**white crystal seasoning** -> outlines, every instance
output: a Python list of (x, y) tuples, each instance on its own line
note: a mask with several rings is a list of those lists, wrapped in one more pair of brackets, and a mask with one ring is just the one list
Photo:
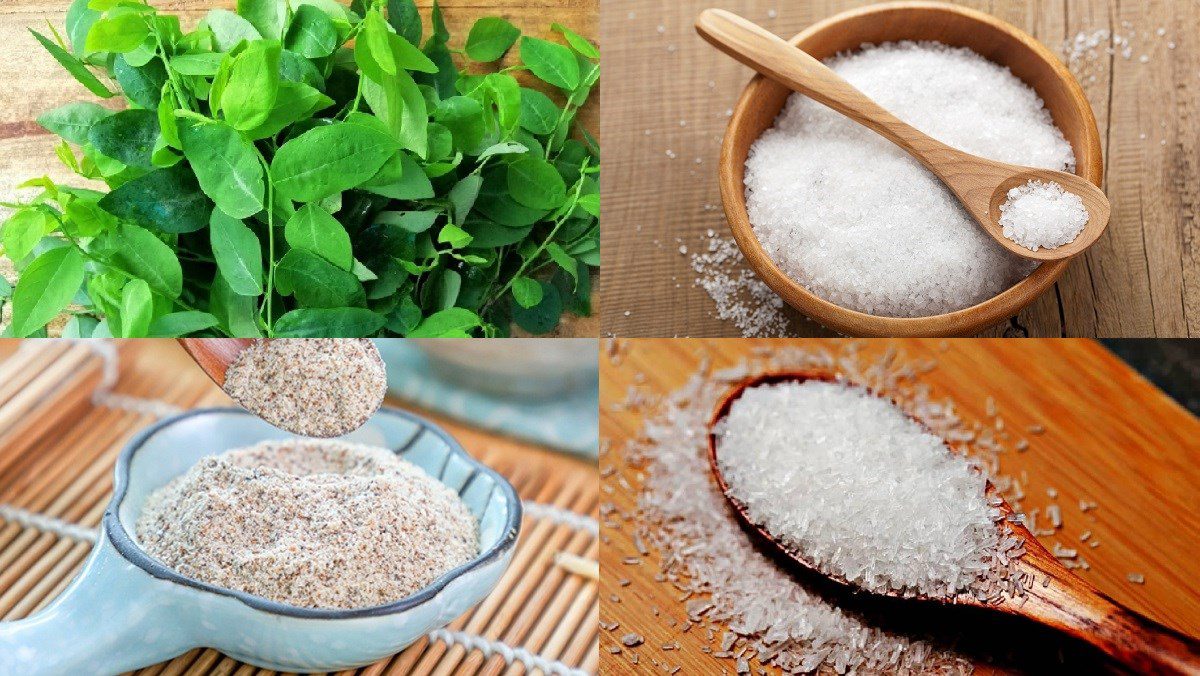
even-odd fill
[(450, 570), (467, 562), (478, 553), (478, 525), (457, 493), (389, 450), (333, 440), (296, 439), (268, 442), (206, 458), (148, 497), (136, 524), (137, 539), (146, 552), (186, 577), (299, 607), (324, 608), (361, 608), (385, 604), (411, 595)]
[(991, 569), (997, 553), (1016, 544), (1002, 538), (997, 512), (985, 496), (986, 480), (963, 456), (951, 453), (940, 437), (930, 433), (888, 401), (859, 386), (812, 380), (758, 386), (746, 389), (717, 428), (718, 461), (731, 495), (745, 506), (748, 517), (822, 571), (874, 592), (947, 597), (974, 587), (977, 580)]
[[(982, 231), (946, 187), (909, 155), (880, 136), (800, 94), (792, 94), (774, 125), (753, 144), (746, 165), (747, 210), (756, 235), (771, 258), (784, 272), (822, 298), (846, 308), (880, 316), (917, 317), (956, 311), (989, 299), (1026, 277), (1037, 266), (1007, 252)], [(970, 153), (1018, 165), (1072, 172), (1075, 155), (1035, 92), (1006, 69), (969, 50), (932, 43), (903, 42), (873, 46), (831, 59), (827, 64), (856, 87), (907, 122), (946, 143)]]
[(1054, 249), (1073, 242), (1088, 224), (1090, 216), (1080, 196), (1066, 190), (1058, 183), (1032, 180), (1009, 191), (1006, 200), (1000, 207), (1001, 215), (999, 219), (1005, 237), (1023, 247), (1035, 251), (1042, 249)]
[(378, 409), (386, 393), (387, 385), (384, 365), (375, 345), (369, 339), (260, 339), (245, 349), (227, 370), (224, 390), (240, 405), (273, 425), (292, 433), (314, 437), (333, 437), (348, 433), (362, 426)]

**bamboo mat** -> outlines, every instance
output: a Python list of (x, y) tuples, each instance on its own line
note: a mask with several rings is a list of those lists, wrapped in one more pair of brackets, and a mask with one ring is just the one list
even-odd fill
[[(999, 474), (1019, 479), (1024, 497), (1017, 504), (1029, 512), (1060, 503), (1063, 526), (1038, 537), (1048, 548), (1055, 543), (1077, 550), (1090, 564), (1076, 573), (1121, 604), (1191, 636), (1200, 636), (1200, 421), (1098, 343), (1086, 340), (790, 340), (619, 339), (601, 357), (602, 622), (620, 625), (602, 636), (602, 669), (607, 674), (638, 673), (656, 660), (661, 665), (681, 665), (683, 674), (733, 672), (734, 661), (718, 659), (704, 652), (719, 649), (707, 642), (700, 626), (686, 633), (675, 628), (688, 620), (678, 588), (657, 580), (659, 553), (652, 551), (643, 564), (633, 535), (645, 468), (627, 463), (625, 448), (654, 416), (656, 398), (681, 388), (706, 362), (713, 371), (730, 368), (764, 351), (776, 354), (788, 347), (845, 355), (855, 345), (861, 366), (889, 357), (896, 366), (912, 365), (933, 401), (952, 400), (954, 412), (970, 427), (975, 424), (995, 425), (990, 409), (1005, 421), (1007, 451), (997, 454)], [(976, 661), (977, 673), (1099, 673), (1093, 655), (1056, 635), (1014, 622), (993, 626), (972, 615), (970, 625), (954, 626), (957, 617), (932, 614), (920, 618), (945, 620), (937, 627), (988, 656), (1019, 645), (1022, 653), (1002, 667)], [(621, 646), (621, 636), (633, 631), (644, 636), (645, 644), (636, 650)], [(905, 621), (919, 626), (920, 607), (910, 605)], [(1128, 574), (1144, 574), (1144, 584), (1130, 582)], [(630, 652), (640, 653), (640, 667), (630, 664)]]
[[(0, 504), (35, 513), (34, 520), (49, 517), (89, 529), (39, 529), (0, 518), (0, 620), (16, 620), (42, 609), (70, 582), (92, 547), (87, 538), (100, 521), (111, 492), (113, 462), (127, 440), (162, 414), (178, 409), (229, 404), (229, 400), (186, 356), (173, 340), (124, 341), (118, 347), (120, 367), (110, 392), (105, 386), (105, 361), (96, 351), (96, 345), (47, 340), (18, 342), (0, 340)], [(599, 554), (595, 529), (587, 528), (599, 505), (595, 466), (421, 412), (446, 428), (471, 454), (509, 478), (526, 504), (537, 503), (526, 515), (514, 560), (494, 593), (449, 626), (455, 641), (423, 639), (390, 659), (344, 674), (521, 674), (527, 670), (519, 659), (507, 664), (502, 653), (520, 647), (541, 658), (594, 674), (598, 667), (598, 604), (596, 582), (568, 573), (554, 564), (555, 552), (566, 551), (595, 561)], [(136, 672), (146, 675), (270, 674), (207, 649), (196, 649), (169, 662)], [(556, 520), (554, 507), (569, 512)]]

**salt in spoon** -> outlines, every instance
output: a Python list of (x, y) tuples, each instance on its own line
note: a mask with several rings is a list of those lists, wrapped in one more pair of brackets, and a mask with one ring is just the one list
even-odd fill
[(1142, 616), (1120, 605), (1071, 572), (1033, 536), (1023, 523), (1010, 521), (1013, 511), (991, 482), (987, 482), (985, 497), (993, 504), (997, 503), (1003, 519), (1015, 536), (1024, 540), (1025, 553), (1011, 562), (1011, 574), (1034, 580), (1021, 596), (1003, 592), (998, 597), (984, 602), (966, 592), (949, 598), (921, 596), (903, 596), (898, 592), (885, 593), (863, 589), (840, 576), (824, 572), (814, 563), (751, 520), (744, 506), (730, 493), (717, 460), (717, 426), (728, 413), (733, 403), (749, 388), (786, 382), (800, 383), (809, 380), (837, 382), (831, 375), (814, 372), (781, 372), (753, 377), (730, 389), (717, 404), (708, 427), (708, 460), (719, 488), (742, 525), (758, 540), (798, 567), (864, 593), (983, 608), (1029, 619), (1086, 642), (1138, 674), (1200, 675), (1200, 642)]
[[(887, 138), (918, 160), (948, 187), (974, 219), (995, 241), (1017, 256), (1042, 261), (1060, 260), (1072, 257), (1087, 249), (1102, 235), (1110, 220), (1111, 206), (1103, 191), (1084, 178), (1069, 173), (1014, 165), (982, 158), (956, 149), (921, 132), (893, 115), (812, 56), (754, 23), (725, 10), (707, 9), (698, 16), (695, 25), (697, 32), (712, 45), (763, 75), (827, 106)], [(1005, 237), (999, 221), (1002, 205), (1007, 201), (1009, 191), (1033, 180), (1061, 185), (1063, 189), (1080, 197), (1089, 215), (1088, 223), (1073, 242), (1051, 249), (1030, 250)]]

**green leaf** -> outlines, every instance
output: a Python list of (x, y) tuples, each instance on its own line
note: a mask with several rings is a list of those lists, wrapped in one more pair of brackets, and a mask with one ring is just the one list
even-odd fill
[(314, 201), (335, 193), (352, 188), (371, 178), (399, 148), (397, 141), (390, 136), (367, 126), (348, 123), (338, 123), (312, 129), (284, 144), (273, 158), (270, 169), (271, 176), (279, 192), (297, 201)]
[(365, 75), (377, 81), (380, 79), (381, 74), (394, 75), (397, 71), (397, 65), (392, 55), (389, 40), (390, 32), (379, 11), (369, 11), (364, 17), (359, 34), (355, 42), (355, 59)]
[(361, 308), (329, 308), (327, 309), (299, 309), (289, 312), (277, 320), (274, 326), (274, 337), (308, 338), (331, 337), (341, 338), (358, 337), (368, 337), (384, 328), (385, 318), (377, 313)]
[(172, 86), (165, 86), (158, 105), (157, 114), (162, 142), (173, 149), (182, 149), (182, 142), (180, 138), (179, 122), (174, 113), (179, 107), (178, 99)]
[(378, 117), (386, 123), (403, 148), (410, 150), (420, 156), (426, 156), (428, 149), (428, 119), (424, 97), (412, 77), (406, 71), (400, 71), (393, 75), (385, 75), (382, 84), (369, 79), (362, 80), (362, 92), (364, 98)]
[(491, 248), (505, 246), (516, 243), (524, 239), (530, 232), (533, 226), (511, 227), (486, 220), (475, 220), (469, 222), (464, 228), (473, 238), (472, 243), (473, 247)]
[(555, 286), (543, 281), (538, 281), (542, 291), (542, 297), (536, 305), (528, 308), (521, 306), (515, 299), (512, 308), (512, 317), (514, 322), (523, 329), (535, 335), (540, 335), (548, 333), (558, 326), (563, 310), (562, 300), (559, 291)]
[(388, 0), (387, 4), (388, 16), (388, 21), (398, 34), (409, 42), (415, 45), (420, 43), (422, 36), (422, 25), (420, 16), (413, 0)]
[(274, 136), (289, 125), (309, 117), (333, 104), (333, 100), (313, 87), (304, 83), (281, 81), (275, 102), (270, 114), (265, 122), (244, 134), (252, 139), (260, 139)]
[(438, 242), (448, 244), (453, 249), (461, 249), (471, 244), (472, 236), (468, 233), (452, 223), (447, 223), (441, 230), (438, 235)]
[(399, 304), (387, 317), (387, 328), (394, 333), (405, 335), (411, 332), (422, 321), (422, 311), (412, 298), (406, 295)]
[(81, 84), (94, 94), (103, 98), (113, 97), (114, 93), (99, 80), (79, 59), (72, 55), (52, 41), (30, 28), (30, 31), (42, 46)]
[(68, 202), (65, 208), (63, 228), (67, 233), (74, 237), (94, 237), (108, 230), (116, 227), (118, 220), (99, 206), (98, 202), (102, 195), (97, 194), (93, 197), (75, 197)]
[(410, 338), (423, 338), (452, 337), (461, 338), (470, 337), (469, 332), (481, 326), (482, 321), (477, 314), (470, 310), (463, 308), (450, 308), (435, 313), (423, 319), (417, 327), (405, 335)]
[(148, 109), (157, 109), (163, 86), (168, 78), (166, 71), (160, 60), (154, 59), (141, 66), (130, 65), (125, 55), (118, 55), (115, 59), (113, 67), (114, 76), (128, 100), (138, 106)]
[(580, 82), (579, 66), (574, 54), (567, 47), (541, 39), (526, 36), (521, 39), (520, 53), (522, 62), (529, 67), (533, 74), (547, 83), (568, 91), (574, 90)]
[(101, 199), (100, 206), (111, 214), (140, 225), (170, 233), (186, 233), (202, 229), (207, 225), (213, 204), (202, 191), (191, 171), (181, 164), (169, 168), (156, 170), (123, 184)]
[(312, 308), (336, 308), (350, 306), (362, 306), (365, 302), (365, 292), (361, 283), (353, 274), (334, 265), (317, 255), (303, 249), (291, 249), (276, 265), (275, 281), (277, 290), (284, 295), (294, 295), (300, 306)]
[(259, 325), (258, 304), (256, 298), (233, 293), (222, 275), (218, 271), (210, 287), (209, 302), (209, 311), (216, 317), (227, 334), (233, 337), (250, 338), (263, 336)]
[(485, 17), (477, 20), (470, 30), (465, 48), (468, 57), (477, 62), (491, 62), (501, 59), (520, 35), (520, 30), (514, 25), (502, 18), (496, 17)]
[(168, 314), (155, 319), (151, 323), (147, 332), (147, 336), (153, 338), (161, 338), (182, 337), (215, 327), (219, 324), (217, 318), (210, 313), (198, 311), (183, 311)]
[(380, 213), (374, 218), (375, 222), (399, 227), (407, 232), (420, 233), (429, 230), (440, 215), (434, 211), (390, 211)]
[(113, 114), (111, 110), (90, 102), (76, 102), (66, 104), (42, 114), (36, 119), (40, 125), (49, 131), (73, 143), (81, 145), (88, 142), (88, 132), (95, 123)]
[(320, 58), (328, 56), (337, 49), (339, 42), (339, 35), (333, 22), (326, 13), (311, 5), (302, 5), (297, 10), (288, 29), (284, 42), (286, 48), (308, 58)]
[(486, 149), (478, 156), (477, 160), (481, 161), (489, 157), (500, 155), (515, 154), (522, 154), (529, 151), (524, 145), (514, 142), (503, 142), (491, 146)]
[(12, 321), (11, 328), (13, 337), (23, 338), (39, 330), (61, 313), (78, 291), (84, 280), (84, 258), (74, 247), (65, 246), (48, 250), (33, 260), (24, 271), (13, 293), (12, 300)]
[(291, 247), (306, 250), (319, 255), (328, 261), (345, 270), (351, 270), (354, 262), (350, 238), (344, 226), (316, 204), (307, 204), (296, 212), (285, 226), (285, 239)]
[(551, 27), (554, 30), (560, 32), (571, 46), (573, 48), (583, 56), (599, 60), (600, 56), (599, 50), (592, 43), (573, 31), (558, 23), (553, 23)]
[(483, 106), (475, 99), (465, 96), (455, 96), (439, 102), (433, 113), (433, 119), (451, 131), (454, 146), (469, 153), (478, 147), (483, 140), (486, 130)]
[(499, 122), (502, 129), (509, 132), (514, 130), (519, 126), (521, 89), (515, 79), (505, 74), (494, 73), (485, 76), (485, 83), (495, 104)]
[(526, 309), (535, 307), (542, 301), (543, 295), (543, 290), (538, 281), (527, 277), (521, 276), (514, 278), (511, 289), (513, 297), (519, 306)]
[(97, 121), (91, 127), (88, 138), (93, 147), (105, 155), (121, 162), (126, 165), (149, 170), (154, 168), (151, 157), (155, 144), (160, 132), (156, 112), (142, 109), (130, 109), (115, 113)]
[[(263, 38), (275, 40), (282, 38), (284, 26), (286, 19), (287, 5), (284, 0), (237, 0), (237, 14), (243, 17), (252, 24)], [(297, 8), (297, 14), (305, 8)]]
[(556, 242), (550, 242), (546, 248), (546, 252), (555, 263), (565, 272), (578, 282), (577, 262)]
[(88, 32), (84, 49), (89, 52), (107, 52), (122, 53), (132, 51), (140, 46), (145, 38), (149, 35), (150, 29), (146, 19), (138, 13), (124, 13), (120, 14), (110, 14), (96, 21)]
[(121, 306), (119, 316), (119, 336), (129, 338), (145, 337), (148, 333), (153, 313), (153, 299), (149, 285), (142, 279), (133, 279), (126, 284), (122, 292)]
[(507, 183), (510, 195), (517, 203), (533, 209), (555, 209), (565, 201), (566, 195), (565, 183), (556, 168), (548, 162), (538, 157), (523, 156), (509, 165), (507, 173)]
[(257, 150), (234, 129), (221, 122), (197, 124), (184, 124), (180, 130), (184, 154), (196, 175), (201, 188), (215, 203), (219, 209), (235, 219), (247, 218), (263, 210), (265, 203), (265, 186), (263, 166)]
[(209, 28), (215, 37), (217, 50), (227, 52), (234, 48), (241, 41), (251, 42), (264, 38), (250, 21), (234, 13), (224, 9), (212, 9), (201, 22), (200, 26)]
[(227, 122), (237, 130), (248, 130), (264, 123), (272, 111), (279, 88), (279, 68), (281, 49), (279, 42), (256, 42), (249, 45), (233, 62), (228, 80), (221, 95), (220, 106)]
[(0, 234), (0, 241), (4, 246), (6, 257), (13, 261), (20, 261), (30, 254), (40, 240), (54, 228), (54, 224), (41, 209), (32, 207), (17, 210), (4, 224)]
[(223, 53), (194, 53), (179, 55), (171, 58), (169, 63), (172, 69), (182, 75), (193, 76), (211, 77), (216, 75), (225, 56)]
[(68, 39), (73, 51), (76, 56), (84, 56), (86, 52), (85, 48), (86, 36), (91, 27), (101, 16), (101, 12), (88, 8), (89, 0), (73, 0), (67, 11), (65, 19), (65, 27)]
[(458, 223), (465, 222), (478, 196), (483, 180), (479, 174), (472, 173), (460, 180), (450, 191), (447, 196), (453, 208), (453, 220)]
[(417, 162), (406, 153), (400, 152), (389, 159), (377, 175), (363, 185), (364, 189), (374, 193), (400, 200), (414, 200), (431, 198), (435, 195), (430, 179)]
[(108, 257), (110, 264), (130, 275), (145, 280), (155, 292), (171, 298), (176, 298), (181, 294), (183, 283), (182, 269), (175, 253), (170, 247), (148, 230), (128, 223), (121, 223), (115, 230), (107, 234), (99, 246)]
[(533, 134), (547, 135), (553, 132), (558, 122), (561, 111), (555, 103), (547, 96), (538, 90), (527, 88), (521, 88), (520, 126)]
[(210, 244), (219, 270), (234, 293), (247, 296), (260, 296), (263, 292), (263, 268), (261, 244), (256, 234), (241, 221), (226, 214), (218, 207), (213, 211), (210, 223)]

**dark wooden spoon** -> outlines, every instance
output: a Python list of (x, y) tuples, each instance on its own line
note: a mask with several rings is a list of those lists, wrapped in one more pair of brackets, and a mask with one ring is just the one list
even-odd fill
[(241, 352), (254, 343), (254, 339), (214, 338), (195, 338), (189, 339), (183, 338), (177, 340), (189, 355), (209, 376), (218, 386), (224, 388), (228, 367), (237, 359)]
[[(1121, 606), (1069, 570), (1041, 544), (1023, 524), (1008, 522), (1014, 535), (1024, 539), (1025, 554), (1012, 563), (1012, 574), (1034, 580), (1022, 595), (1002, 594), (1000, 598), (984, 603), (971, 594), (960, 594), (949, 599), (920, 597), (919, 600), (979, 607), (1030, 619), (1087, 642), (1130, 669), (1142, 674), (1200, 674), (1200, 642)], [(753, 377), (732, 388), (719, 402), (709, 423), (708, 436), (709, 462), (718, 486), (739, 520), (753, 536), (797, 566), (856, 590), (879, 594), (861, 588), (843, 578), (820, 570), (815, 564), (752, 521), (741, 503), (731, 495), (719, 466), (716, 426), (728, 413), (732, 405), (747, 389), (763, 385), (811, 380), (835, 382), (836, 378), (826, 373), (798, 371), (765, 374)], [(1014, 511), (989, 481), (985, 496), (1001, 500), (999, 508), (1006, 519)], [(900, 598), (899, 592), (885, 595)]]

